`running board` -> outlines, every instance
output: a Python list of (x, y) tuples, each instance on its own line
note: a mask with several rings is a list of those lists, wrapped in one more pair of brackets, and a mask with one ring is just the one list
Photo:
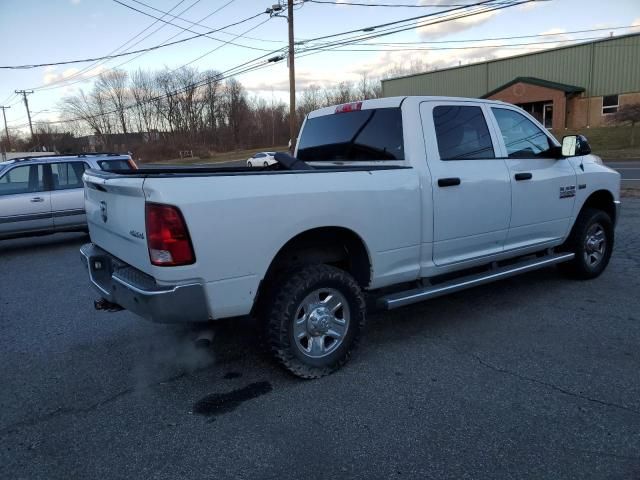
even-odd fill
[(575, 253), (565, 253), (563, 254), (556, 254), (525, 261), (515, 264), (497, 268), (480, 274), (472, 275), (433, 286), (429, 286), (395, 293), (383, 296), (378, 299), (379, 307), (387, 309), (393, 309), (462, 290), (521, 274), (574, 259)]

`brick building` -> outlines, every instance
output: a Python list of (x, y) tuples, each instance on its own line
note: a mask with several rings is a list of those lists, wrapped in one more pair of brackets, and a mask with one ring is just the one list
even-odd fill
[(529, 112), (548, 128), (556, 130), (603, 126), (609, 123), (608, 116), (627, 103), (640, 103), (640, 34), (630, 34), (538, 52), (452, 68), (384, 80), (382, 86), (384, 96), (410, 95), (437, 95), (486, 98), (504, 101), (518, 105)]

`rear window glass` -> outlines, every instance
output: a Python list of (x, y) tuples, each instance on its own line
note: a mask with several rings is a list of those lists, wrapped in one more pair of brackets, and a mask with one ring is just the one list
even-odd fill
[(401, 109), (397, 108), (383, 108), (333, 114), (309, 119), (305, 123), (298, 146), (297, 158), (304, 161), (356, 161), (379, 160), (404, 160), (404, 150)]
[(102, 170), (131, 170), (132, 168), (128, 161), (124, 159), (118, 160), (106, 160), (98, 161), (98, 164)]
[(434, 121), (439, 153), (442, 160), (491, 159), (495, 158), (495, 155), (488, 127), (481, 108), (476, 106), (438, 106), (433, 109)]

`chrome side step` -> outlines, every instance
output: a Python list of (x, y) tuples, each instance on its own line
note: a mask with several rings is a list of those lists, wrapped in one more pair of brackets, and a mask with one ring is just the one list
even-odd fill
[(386, 295), (378, 299), (379, 307), (387, 309), (393, 309), (462, 290), (535, 270), (574, 259), (575, 253), (563, 253), (550, 255), (525, 261), (515, 264), (497, 268), (484, 273), (472, 275), (433, 286), (429, 286)]

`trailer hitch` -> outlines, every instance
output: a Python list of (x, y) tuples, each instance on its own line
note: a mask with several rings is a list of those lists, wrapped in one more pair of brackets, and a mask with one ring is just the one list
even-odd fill
[(115, 303), (109, 301), (104, 298), (99, 299), (94, 301), (94, 308), (99, 311), (116, 312), (124, 310), (123, 307)]

